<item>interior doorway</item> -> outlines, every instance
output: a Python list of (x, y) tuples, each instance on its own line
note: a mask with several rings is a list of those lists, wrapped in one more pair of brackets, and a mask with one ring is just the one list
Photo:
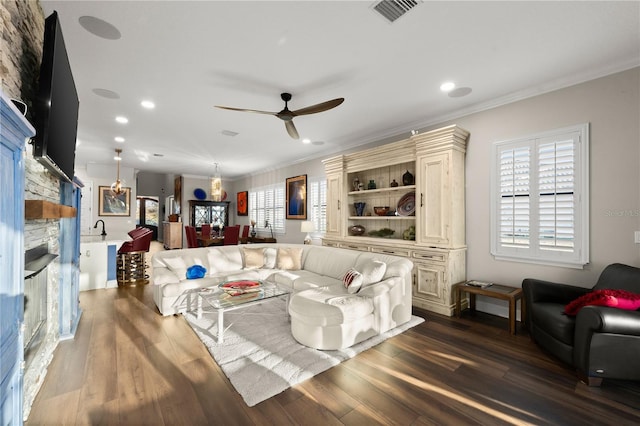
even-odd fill
[(159, 218), (159, 202), (158, 197), (150, 196), (138, 196), (136, 199), (136, 227), (140, 226), (145, 227), (153, 231), (153, 240), (157, 240), (158, 236)]

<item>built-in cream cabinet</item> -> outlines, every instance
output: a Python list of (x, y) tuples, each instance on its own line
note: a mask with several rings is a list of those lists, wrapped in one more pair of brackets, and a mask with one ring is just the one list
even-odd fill
[[(468, 132), (454, 125), (412, 136), (404, 140), (350, 154), (337, 156), (324, 160), (327, 183), (327, 231), (323, 241), (324, 245), (363, 251), (386, 253), (410, 258), (414, 263), (413, 302), (414, 306), (451, 316), (454, 310), (451, 289), (452, 284), (465, 280), (466, 247), (465, 243), (464, 162)], [(382, 216), (377, 215), (373, 207), (389, 207), (389, 214)], [(403, 182), (403, 176), (411, 178)], [(356, 202), (361, 208), (360, 212), (356, 207)]]

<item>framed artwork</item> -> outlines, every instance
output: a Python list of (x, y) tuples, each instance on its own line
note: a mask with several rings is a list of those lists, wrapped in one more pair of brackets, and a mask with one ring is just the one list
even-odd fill
[(286, 218), (289, 219), (307, 220), (307, 175), (302, 175), (300, 176), (292, 177), (286, 179)]
[(237, 192), (237, 215), (240, 216), (248, 216), (248, 191)]
[(124, 192), (119, 195), (112, 194), (109, 186), (99, 186), (99, 207), (98, 216), (130, 216), (131, 196), (131, 188), (127, 187), (123, 188)]

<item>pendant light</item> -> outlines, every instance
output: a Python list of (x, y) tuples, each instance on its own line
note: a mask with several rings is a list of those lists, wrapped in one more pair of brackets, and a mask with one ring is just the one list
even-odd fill
[(212, 200), (217, 202), (221, 201), (222, 197), (222, 184), (221, 177), (218, 171), (218, 163), (215, 163), (215, 171), (214, 175), (211, 179), (211, 196)]
[(116, 155), (114, 159), (117, 163), (117, 174), (116, 181), (111, 184), (110, 191), (112, 195), (119, 196), (125, 192), (124, 186), (125, 184), (124, 180), (120, 180), (120, 167), (121, 155), (122, 149), (115, 149)]

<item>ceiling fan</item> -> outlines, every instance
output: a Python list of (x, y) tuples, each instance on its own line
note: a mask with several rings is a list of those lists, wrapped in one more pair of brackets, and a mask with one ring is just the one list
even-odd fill
[(295, 116), (314, 114), (329, 110), (338, 106), (344, 102), (344, 98), (338, 98), (317, 104), (304, 108), (293, 111), (289, 110), (287, 105), (293, 96), (289, 93), (282, 93), (281, 98), (285, 103), (284, 109), (279, 112), (272, 112), (248, 109), (235, 108), (215, 105), (215, 107), (229, 110), (245, 112), (250, 112), (271, 115), (275, 116), (284, 121), (287, 132), (293, 139), (299, 139), (299, 135), (295, 126), (292, 120)]

